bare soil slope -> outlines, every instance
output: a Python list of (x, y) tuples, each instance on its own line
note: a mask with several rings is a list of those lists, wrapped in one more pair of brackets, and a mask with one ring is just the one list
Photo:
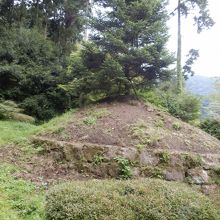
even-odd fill
[(122, 100), (113, 102), (100, 104), (83, 109), (80, 110), (73, 115), (68, 126), (60, 129), (52, 134), (48, 134), (43, 136), (61, 141), (74, 142), (83, 142), (104, 145), (115, 145), (119, 147), (140, 147), (152, 149), (164, 149), (175, 151), (184, 151), (206, 154), (220, 154), (220, 141), (199, 129), (181, 121), (164, 112), (160, 111), (154, 107), (135, 100)]

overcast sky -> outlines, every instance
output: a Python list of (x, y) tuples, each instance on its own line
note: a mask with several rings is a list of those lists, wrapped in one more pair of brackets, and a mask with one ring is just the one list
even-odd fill
[[(195, 26), (193, 26), (193, 20), (189, 18), (182, 17), (182, 47), (183, 63), (184, 65), (185, 58), (191, 48), (195, 49), (199, 49), (200, 56), (196, 62), (193, 66), (193, 69), (197, 75), (214, 76), (220, 76), (220, 10), (220, 0), (208, 0), (209, 2), (210, 15), (211, 15), (215, 22), (215, 25), (209, 30), (205, 30), (201, 33), (197, 34)], [(171, 37), (168, 43), (168, 48), (175, 53), (177, 45), (177, 18), (175, 15), (169, 22), (170, 33)], [(172, 11), (177, 5), (177, 0), (170, 0), (169, 11)]]

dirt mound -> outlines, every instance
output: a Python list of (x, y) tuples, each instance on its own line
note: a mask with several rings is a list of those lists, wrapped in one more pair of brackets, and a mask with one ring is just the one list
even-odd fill
[(220, 141), (209, 135), (201, 130), (171, 116), (168, 113), (162, 112), (151, 106), (135, 100), (126, 100), (126, 101), (103, 103), (80, 110), (75, 113), (68, 126), (59, 129), (51, 134), (45, 134), (46, 137), (61, 141), (72, 142), (82, 142), (107, 145), (115, 145), (119, 147), (130, 147), (154, 149), (163, 149), (179, 151), (186, 151), (198, 153), (213, 153), (220, 154)]

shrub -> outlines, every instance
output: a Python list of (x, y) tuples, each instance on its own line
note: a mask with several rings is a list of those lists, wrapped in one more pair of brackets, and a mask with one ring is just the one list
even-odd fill
[(189, 169), (202, 166), (203, 162), (203, 161), (200, 155), (183, 154), (182, 154), (182, 159), (184, 160), (185, 166), (187, 166)]
[(101, 220), (122, 220), (126, 219), (133, 220), (141, 220), (145, 219), (154, 220), (182, 219), (187, 220), (215, 220), (220, 219), (220, 214), (218, 209), (210, 201), (206, 196), (194, 191), (185, 185), (184, 184), (168, 182), (160, 180), (148, 179), (140, 179), (138, 180), (123, 181), (107, 180), (103, 181), (95, 180), (83, 182), (78, 181), (57, 186), (49, 191), (46, 201), (46, 219), (49, 220)]
[(64, 57), (62, 57), (58, 49), (50, 40), (46, 39), (42, 34), (35, 30), (28, 30), (24, 28), (10, 28), (12, 29), (2, 31), (0, 37), (0, 98), (16, 101), (24, 109), (25, 113), (34, 117), (40, 120), (47, 120), (53, 117), (57, 114), (61, 113), (70, 108), (71, 101), (69, 95), (59, 88), (60, 83), (65, 83), (68, 79), (65, 72)]
[(131, 162), (127, 159), (122, 157), (119, 157), (115, 158), (115, 159), (119, 166), (119, 176), (123, 179), (129, 179), (132, 175), (131, 166)]
[(139, 96), (141, 96), (144, 100), (153, 104), (157, 106), (163, 110), (167, 111), (174, 116), (179, 118), (187, 122), (193, 121), (199, 118), (200, 106), (200, 100), (196, 97), (189, 93), (185, 92), (181, 94), (176, 93), (175, 89), (168, 83), (164, 83), (156, 88), (150, 90), (139, 92)]
[(187, 121), (187, 122), (195, 120), (199, 118), (200, 107), (200, 103), (199, 99), (189, 93), (184, 93), (182, 94), (174, 95), (165, 97), (164, 102), (165, 100), (164, 106), (168, 108), (169, 113), (170, 113), (176, 117), (177, 117), (183, 120), (183, 121)]
[(1, 101), (0, 99), (0, 121), (1, 119), (6, 120), (13, 120), (27, 122), (34, 122), (34, 118), (25, 114), (22, 113), (23, 110), (20, 108), (18, 106), (15, 102), (11, 101)]
[(181, 130), (181, 124), (178, 122), (174, 122), (172, 125), (173, 129), (177, 131)]
[(213, 136), (219, 139), (220, 141), (220, 120), (218, 119), (208, 119), (204, 121), (203, 121), (200, 126), (201, 130), (202, 129)]
[(169, 152), (167, 151), (161, 151), (163, 152), (159, 152), (156, 154), (160, 157), (159, 158), (160, 163), (164, 164), (168, 164), (170, 160), (170, 156), (171, 157)]

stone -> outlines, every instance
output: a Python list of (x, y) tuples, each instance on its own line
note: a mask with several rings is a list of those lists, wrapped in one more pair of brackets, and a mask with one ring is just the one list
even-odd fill
[(143, 150), (139, 156), (140, 165), (143, 166), (149, 165), (152, 166), (156, 165), (159, 161), (159, 160), (154, 154), (154, 156), (149, 152), (145, 150), (144, 151)]
[(206, 171), (201, 168), (198, 167), (193, 169), (188, 170), (188, 174), (187, 172), (189, 179), (190, 177), (190, 182), (194, 184), (199, 185), (208, 184), (209, 180), (209, 177)]
[(137, 160), (137, 156), (138, 154), (137, 149), (133, 148), (121, 148), (119, 154), (120, 154), (119, 156), (127, 159), (131, 161), (135, 161)]
[(169, 181), (183, 181), (185, 177), (185, 174), (183, 170), (169, 169), (165, 171), (165, 179)]

